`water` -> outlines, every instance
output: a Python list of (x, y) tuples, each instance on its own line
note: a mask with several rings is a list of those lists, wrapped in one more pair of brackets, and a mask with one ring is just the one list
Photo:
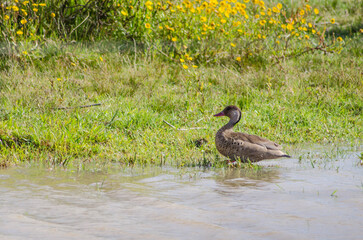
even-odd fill
[(35, 166), (0, 170), (0, 239), (361, 239), (363, 234), (363, 167), (359, 165), (358, 151), (338, 150), (326, 150), (316, 148), (312, 151), (301, 149), (295, 151), (302, 156), (300, 160), (296, 158), (259, 162), (263, 167), (260, 171), (237, 169), (182, 169), (153, 167), (141, 169), (117, 169), (104, 172), (73, 172), (59, 169), (51, 170)]

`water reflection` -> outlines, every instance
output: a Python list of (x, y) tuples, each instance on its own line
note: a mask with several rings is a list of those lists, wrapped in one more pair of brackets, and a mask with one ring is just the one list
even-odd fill
[(227, 169), (223, 169), (219, 171), (216, 177), (216, 181), (227, 186), (232, 187), (261, 187), (269, 183), (276, 182), (279, 178), (279, 171), (274, 168), (264, 168), (256, 170), (252, 169), (228, 168)]

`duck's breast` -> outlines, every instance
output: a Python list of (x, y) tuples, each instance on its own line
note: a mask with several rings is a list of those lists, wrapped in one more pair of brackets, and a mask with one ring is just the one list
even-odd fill
[(231, 135), (229, 131), (226, 131), (222, 132), (217, 132), (215, 140), (217, 150), (223, 155), (232, 159), (240, 158), (244, 158), (243, 153), (245, 149), (245, 142), (239, 139), (235, 139), (231, 137)]

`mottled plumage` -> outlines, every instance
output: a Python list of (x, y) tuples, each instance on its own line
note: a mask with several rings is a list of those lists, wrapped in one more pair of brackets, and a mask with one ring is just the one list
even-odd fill
[(281, 151), (282, 147), (276, 143), (264, 138), (254, 135), (250, 135), (245, 133), (235, 132), (233, 130), (234, 125), (240, 121), (241, 117), (241, 112), (239, 108), (235, 106), (227, 106), (223, 111), (213, 116), (226, 116), (230, 118), (230, 121), (217, 132), (215, 139), (216, 146), (218, 151), (223, 155), (233, 160), (241, 159), (241, 161), (247, 161), (248, 158), (251, 162), (255, 162), (266, 159), (273, 159), (281, 157), (290, 157), (290, 156)]

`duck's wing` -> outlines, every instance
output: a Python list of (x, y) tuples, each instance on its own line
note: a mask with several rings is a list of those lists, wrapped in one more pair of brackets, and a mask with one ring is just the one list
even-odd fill
[(241, 141), (248, 142), (252, 144), (256, 144), (271, 150), (280, 150), (283, 148), (280, 145), (267, 139), (254, 135), (250, 135), (245, 133), (235, 132), (231, 132), (230, 135), (230, 137), (236, 141)]

